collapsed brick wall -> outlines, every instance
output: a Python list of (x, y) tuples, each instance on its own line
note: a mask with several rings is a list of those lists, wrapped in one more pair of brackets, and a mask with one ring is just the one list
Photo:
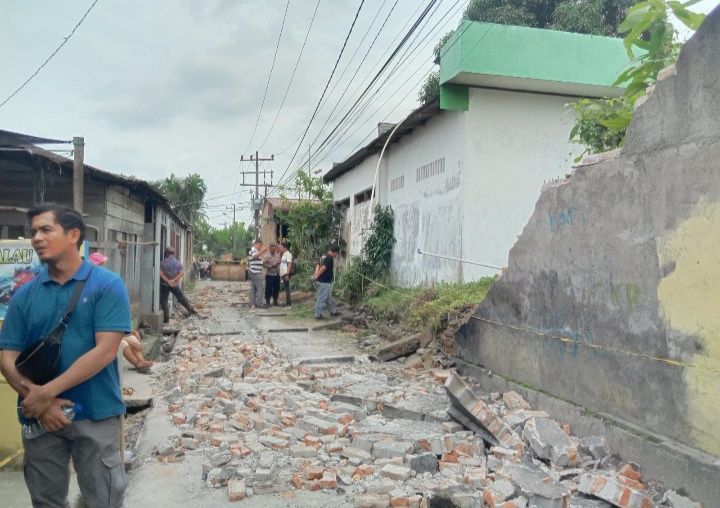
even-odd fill
[(717, 50), (720, 46), (720, 9), (715, 9), (683, 49), (675, 68), (665, 71), (650, 96), (637, 108), (622, 151), (606, 155), (575, 169), (570, 177), (546, 186), (536, 205), (535, 211), (509, 255), (508, 272), (493, 286), (474, 318), (456, 335), (455, 352), (460, 359), (581, 405), (605, 412), (714, 455), (720, 455), (720, 435), (713, 431), (720, 408), (720, 315), (717, 310), (720, 287), (720, 266), (716, 257), (720, 247), (720, 105), (720, 68)]

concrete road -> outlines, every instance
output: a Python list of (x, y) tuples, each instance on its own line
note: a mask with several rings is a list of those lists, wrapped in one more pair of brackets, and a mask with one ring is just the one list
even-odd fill
[[(182, 506), (197, 508), (212, 508), (231, 504), (246, 507), (319, 507), (336, 508), (353, 505), (337, 495), (295, 490), (281, 494), (255, 496), (238, 503), (229, 503), (226, 488), (210, 489), (204, 486), (202, 480), (202, 463), (205, 457), (200, 453), (187, 453), (181, 462), (170, 464), (160, 464), (152, 455), (152, 445), (161, 438), (177, 434), (178, 430), (169, 420), (166, 402), (156, 393), (154, 407), (147, 419), (136, 450), (137, 462), (130, 474), (130, 484), (126, 496), (125, 506), (136, 508), (175, 508)], [(209, 333), (235, 333), (245, 341), (251, 342), (270, 339), (284, 354), (293, 359), (303, 357), (334, 354), (347, 354), (355, 351), (351, 343), (340, 335), (329, 331), (306, 333), (274, 333), (270, 337), (266, 330), (295, 327), (316, 326), (318, 321), (306, 322), (289, 321), (285, 318), (266, 316), (281, 311), (270, 309), (251, 312), (244, 306), (234, 305), (229, 299), (218, 302), (209, 302), (208, 306), (213, 315), (205, 322)], [(231, 294), (240, 293), (245, 289), (245, 283), (198, 282), (194, 295), (201, 294), (203, 288), (210, 286), (225, 290), (232, 289)], [(176, 348), (186, 343), (181, 332)], [(162, 379), (161, 368), (154, 374)]]

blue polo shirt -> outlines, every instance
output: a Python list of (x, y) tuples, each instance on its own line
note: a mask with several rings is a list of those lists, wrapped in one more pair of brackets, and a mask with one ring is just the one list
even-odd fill
[[(87, 280), (86, 284), (62, 339), (60, 368), (63, 373), (80, 357), (95, 347), (95, 332), (131, 332), (130, 306), (127, 291), (121, 278), (116, 274), (98, 266), (93, 267), (86, 259), (71, 279), (62, 285), (52, 280), (46, 268), (34, 279), (20, 288), (12, 297), (0, 334), (0, 349), (20, 351), (39, 340), (57, 326), (69, 303), (74, 287), (78, 280)], [(123, 414), (125, 409), (121, 393), (117, 359), (91, 378), (58, 396), (82, 404), (82, 410), (75, 419), (99, 420)]]

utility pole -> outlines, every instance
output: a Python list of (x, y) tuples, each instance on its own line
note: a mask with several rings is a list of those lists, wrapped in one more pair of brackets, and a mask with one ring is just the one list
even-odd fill
[(73, 137), (73, 207), (81, 214), (83, 213), (84, 179), (84, 137)]
[[(255, 174), (255, 180), (254, 186), (255, 190), (251, 202), (254, 215), (254, 219), (255, 239), (259, 238), (259, 222), (260, 212), (263, 203), (260, 200), (260, 187), (263, 187), (267, 196), (267, 189), (273, 187), (273, 183), (267, 184), (265, 179), (265, 175), (270, 174), (272, 179), (272, 171), (260, 171), (260, 162), (270, 162), (274, 161), (274, 154), (267, 158), (261, 158), (257, 150), (253, 156), (252, 154), (247, 158), (241, 155), (241, 162), (249, 161), (255, 164), (255, 172), (240, 172), (243, 176), (243, 183), (239, 186), (244, 187), (253, 187), (253, 184), (246, 184), (244, 178), (246, 174)], [(260, 183), (260, 175), (263, 174), (263, 184)]]
[[(233, 253), (235, 252), (236, 248), (236, 230), (237, 232), (236, 223), (236, 205), (234, 202), (232, 205), (233, 214), (232, 223), (232, 247)], [(230, 207), (226, 205), (226, 209), (230, 209)]]

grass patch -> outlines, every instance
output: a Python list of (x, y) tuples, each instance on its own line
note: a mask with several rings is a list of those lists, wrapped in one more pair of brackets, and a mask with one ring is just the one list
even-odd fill
[(495, 281), (496, 277), (486, 277), (477, 281), (464, 284), (440, 284), (421, 293), (412, 301), (405, 321), (415, 328), (428, 328), (435, 332), (442, 330), (454, 314), (467, 310), (478, 305), (484, 300), (488, 290)]
[(397, 319), (405, 313), (414, 299), (425, 290), (421, 288), (412, 288), (408, 289), (400, 288), (395, 288), (391, 290), (382, 289), (374, 295), (367, 298), (363, 301), (364, 306), (368, 307), (376, 319)]
[(294, 303), (293, 308), (289, 310), (288, 314), (288, 318), (296, 320), (305, 320), (313, 318), (314, 314), (314, 301), (307, 301), (300, 303)]
[(430, 288), (403, 288), (383, 289), (363, 301), (363, 305), (371, 311), (375, 319), (399, 321), (402, 327), (407, 329), (439, 331), (444, 329), (451, 318), (457, 313), (465, 311), (478, 305), (483, 301), (489, 288), (496, 279), (495, 277), (487, 277), (474, 282), (462, 284), (451, 284), (443, 283)]

